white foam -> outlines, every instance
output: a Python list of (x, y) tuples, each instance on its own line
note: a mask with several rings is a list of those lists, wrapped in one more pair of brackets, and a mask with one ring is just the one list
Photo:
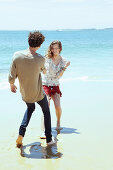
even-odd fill
[[(66, 82), (79, 81), (83, 81), (86, 82), (84, 81), (89, 82), (113, 82), (112, 78), (110, 81), (110, 79), (108, 80), (101, 80), (93, 79), (89, 79), (88, 76), (82, 76), (80, 77), (74, 77), (66, 78), (62, 79), (64, 78), (60, 79), (60, 80), (61, 83)], [(10, 89), (10, 85), (9, 85), (8, 81), (4, 80), (3, 82), (0, 82), (0, 90), (3, 90)], [(19, 88), (19, 84), (18, 79), (16, 79), (15, 84), (17, 87), (18, 88)]]
[(95, 79), (89, 79), (88, 76), (84, 76), (80, 77), (76, 77), (70, 78), (60, 79), (61, 82), (65, 82), (74, 81), (81, 81), (94, 82), (113, 82), (112, 78), (111, 80), (109, 80)]
[(0, 83), (0, 90), (9, 89), (9, 83), (7, 82), (4, 82)]
[[(0, 90), (3, 90), (10, 89), (10, 85), (8, 81), (3, 81), (5, 82), (0, 82)], [(15, 84), (18, 88), (19, 87), (19, 83), (17, 79), (16, 78)]]

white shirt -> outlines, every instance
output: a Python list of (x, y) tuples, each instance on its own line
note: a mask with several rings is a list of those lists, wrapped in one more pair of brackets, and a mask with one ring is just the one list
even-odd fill
[(59, 73), (65, 65), (67, 61), (63, 58), (62, 57), (60, 61), (56, 66), (54, 63), (52, 59), (51, 58), (47, 59), (49, 58), (46, 58), (45, 65), (46, 71), (47, 69), (46, 75), (45, 73), (42, 77), (42, 81), (43, 85), (50, 86), (58, 86), (59, 84), (59, 78), (58, 77)]

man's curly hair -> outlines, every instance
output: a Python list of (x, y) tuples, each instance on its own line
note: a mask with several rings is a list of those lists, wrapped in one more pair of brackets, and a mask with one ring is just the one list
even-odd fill
[(34, 31), (36, 32), (30, 32), (28, 38), (28, 42), (30, 47), (35, 47), (33, 48), (38, 47), (45, 41), (45, 39), (44, 35), (40, 32), (38, 31)]

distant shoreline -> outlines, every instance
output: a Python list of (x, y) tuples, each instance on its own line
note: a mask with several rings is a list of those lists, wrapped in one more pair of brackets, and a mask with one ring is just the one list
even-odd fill
[[(87, 31), (91, 30), (95, 30), (93, 31), (100, 30), (113, 30), (113, 28), (111, 27), (107, 28), (85, 28), (81, 29), (83, 28), (79, 29), (50, 29), (46, 30), (46, 29), (44, 30), (42, 29), (43, 30), (39, 29), (36, 30), (43, 31), (60, 31), (58, 32), (63, 31), (83, 31), (87, 30), (85, 31), (89, 30)], [(0, 32), (5, 31), (34, 31), (32, 30), (9, 30), (3, 29), (5, 30), (0, 30)]]

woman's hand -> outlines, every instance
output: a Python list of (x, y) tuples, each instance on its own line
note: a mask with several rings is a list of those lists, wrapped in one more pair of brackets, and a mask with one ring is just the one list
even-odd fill
[(65, 66), (66, 69), (70, 64), (70, 61), (68, 61)]
[(68, 61), (64, 67), (62, 67), (60, 72), (58, 76), (56, 77), (59, 78), (60, 78), (63, 74), (67, 67), (70, 65), (70, 61)]

